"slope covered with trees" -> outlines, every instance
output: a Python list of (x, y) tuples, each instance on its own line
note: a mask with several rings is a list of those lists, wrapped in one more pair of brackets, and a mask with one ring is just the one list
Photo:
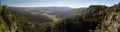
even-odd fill
[[(113, 6), (109, 7), (102, 5), (91, 5), (87, 10), (82, 13), (75, 15), (64, 18), (59, 20), (60, 21), (47, 22), (43, 23), (35, 22), (31, 22), (25, 19), (21, 19), (21, 15), (19, 15), (19, 18), (17, 14), (15, 14), (13, 15), (7, 7), (8, 6), (3, 6), (1, 11), (0, 9), (0, 32), (9, 32), (7, 31), (16, 32), (120, 32), (120, 3), (118, 4), (117, 4)], [(18, 17), (16, 20), (16, 15)], [(36, 15), (35, 18), (37, 17)], [(31, 17), (33, 17), (32, 15)], [(24, 16), (23, 18), (25, 18)], [(39, 21), (41, 21), (40, 19)]]
[[(56, 18), (57, 19), (54, 15), (49, 15), (45, 13), (33, 14), (33, 13), (29, 11), (25, 11), (24, 8), (12, 8), (14, 7), (10, 8), (10, 11), (15, 15), (16, 15), (17, 18), (23, 20), (25, 20), (33, 22), (48, 22), (55, 21), (51, 18)], [(52, 16), (53, 17), (51, 17), (51, 16)]]
[[(48, 23), (49, 22), (44, 23), (36, 22), (32, 22), (24, 19), (18, 18), (20, 17), (16, 18), (16, 15), (11, 13), (9, 8), (7, 7), (9, 6), (2, 6), (0, 12), (0, 32), (42, 32), (53, 31), (48, 29), (52, 29), (52, 27), (54, 24), (50, 22)], [(41, 21), (42, 21), (42, 20), (41, 19)]]
[(0, 14), (0, 32), (15, 32), (16, 30), (16, 29), (17, 23), (16, 25), (17, 21), (14, 15), (11, 14), (11, 12), (9, 12), (8, 8), (6, 6), (2, 6), (4, 7), (1, 7)]
[(68, 17), (62, 20), (56, 24), (58, 30), (56, 31), (61, 32), (120, 32), (119, 28), (120, 30), (119, 26), (120, 28), (120, 10), (119, 12), (120, 8), (120, 4), (119, 6), (120, 2), (118, 5), (115, 5), (111, 7), (109, 7), (101, 5), (92, 5), (86, 10), (88, 11), (86, 11), (81, 14), (79, 14), (75, 16)]

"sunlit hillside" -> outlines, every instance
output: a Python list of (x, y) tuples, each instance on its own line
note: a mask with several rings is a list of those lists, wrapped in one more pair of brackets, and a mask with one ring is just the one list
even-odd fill
[[(109, 0), (107, 1), (109, 2), (105, 2), (108, 0), (96, 0), (92, 1), (94, 0), (72, 0), (68, 1), (64, 0), (64, 1), (59, 0), (55, 2), (52, 2), (56, 0), (47, 1), (49, 0), (44, 1), (46, 0), (12, 0), (14, 1), (6, 0), (7, 1), (3, 0), (2, 0), (2, 2), (0, 4), (0, 32), (120, 32), (120, 6), (120, 2), (119, 1), (115, 0)], [(17, 1), (22, 1), (20, 2), (15, 2)], [(93, 1), (97, 1), (95, 2)], [(117, 2), (118, 2), (119, 2), (118, 4)]]

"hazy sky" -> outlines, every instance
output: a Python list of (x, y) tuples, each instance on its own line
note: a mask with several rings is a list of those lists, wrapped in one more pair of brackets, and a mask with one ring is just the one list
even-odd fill
[(88, 7), (90, 5), (104, 5), (111, 6), (120, 2), (120, 0), (0, 0), (2, 4), (7, 4), (5, 5), (11, 6), (24, 7), (45, 7), (52, 6), (65, 7), (70, 7), (74, 8), (83, 7)]

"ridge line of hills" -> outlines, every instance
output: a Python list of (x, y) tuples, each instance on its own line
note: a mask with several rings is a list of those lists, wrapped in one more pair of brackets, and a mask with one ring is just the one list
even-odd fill
[[(25, 16), (23, 12), (23, 14), (19, 13), (21, 14), (17, 14), (9, 9), (12, 9), (6, 6), (0, 6), (1, 7), (0, 10), (0, 32), (120, 32), (120, 3), (119, 3), (113, 6), (109, 7), (102, 5), (92, 5), (84, 11), (83, 12), (79, 14), (79, 13), (76, 15), (71, 16), (63, 18), (59, 20), (54, 22), (55, 21), (49, 20), (50, 22), (41, 23), (37, 22), (31, 22), (31, 20), (37, 20), (33, 18), (31, 18), (27, 16), (35, 17), (33, 15), (29, 15), (29, 12), (26, 16), (26, 13)], [(36, 19), (38, 17), (40, 18), (42, 17), (42, 16), (43, 15), (39, 15), (35, 16)], [(44, 18), (46, 19), (50, 19), (48, 18), (45, 17), (44, 16), (41, 21), (46, 21), (43, 19)], [(28, 19), (24, 18), (26, 17), (30, 18)], [(41, 16), (41, 17), (39, 17), (39, 16)]]

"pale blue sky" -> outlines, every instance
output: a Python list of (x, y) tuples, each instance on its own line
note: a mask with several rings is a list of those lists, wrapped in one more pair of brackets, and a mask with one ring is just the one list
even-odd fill
[(120, 0), (1, 0), (1, 3), (9, 6), (23, 7), (45, 7), (52, 6), (65, 7), (70, 7), (75, 8), (84, 7), (88, 7), (90, 5), (102, 5), (111, 6), (120, 2)]

